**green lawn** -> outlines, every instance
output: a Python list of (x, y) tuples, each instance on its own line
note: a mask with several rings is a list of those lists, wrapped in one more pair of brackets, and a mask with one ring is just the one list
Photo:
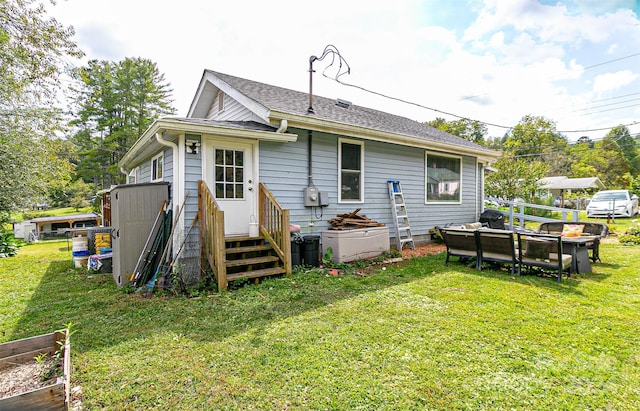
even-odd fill
[(331, 276), (318, 272), (300, 273), (223, 293), (203, 294), (195, 298), (159, 296), (144, 298), (118, 290), (110, 276), (88, 275), (74, 268), (65, 241), (25, 246), (16, 258), (0, 259), (0, 342), (46, 333), (72, 322), (77, 333), (72, 337), (73, 383), (83, 388), (83, 401), (87, 409), (226, 409), (411, 410), (440, 409), (499, 410), (503, 409), (638, 410), (640, 397), (640, 248), (609, 244), (601, 245), (602, 263), (594, 264), (594, 271), (557, 283), (553, 277), (511, 277), (506, 271), (477, 271), (455, 262), (444, 265), (444, 255), (413, 259), (369, 274)]

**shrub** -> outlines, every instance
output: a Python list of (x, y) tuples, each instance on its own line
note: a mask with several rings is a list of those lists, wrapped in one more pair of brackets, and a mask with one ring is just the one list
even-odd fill
[(640, 245), (640, 223), (634, 227), (631, 227), (624, 232), (624, 233), (619, 236), (619, 243), (626, 245)]
[(14, 237), (13, 233), (6, 231), (0, 231), (0, 258), (10, 257), (16, 255), (19, 247), (19, 243)]

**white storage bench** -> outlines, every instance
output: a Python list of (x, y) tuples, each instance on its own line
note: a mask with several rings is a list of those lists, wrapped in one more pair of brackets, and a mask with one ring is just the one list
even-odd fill
[(373, 227), (347, 230), (326, 230), (321, 233), (323, 256), (330, 247), (333, 250), (332, 261), (337, 262), (349, 262), (361, 259), (373, 258), (382, 254), (390, 251), (390, 244), (389, 231), (388, 227)]

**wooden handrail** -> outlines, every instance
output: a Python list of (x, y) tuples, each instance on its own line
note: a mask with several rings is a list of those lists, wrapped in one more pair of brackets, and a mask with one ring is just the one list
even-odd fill
[(286, 274), (290, 274), (292, 270), (290, 230), (290, 214), (289, 210), (283, 208), (268, 189), (264, 183), (259, 183), (259, 205), (258, 220), (260, 232), (269, 242), (274, 250), (283, 262)]
[(198, 180), (198, 211), (201, 251), (201, 266), (207, 263), (213, 272), (217, 282), (219, 290), (225, 290), (227, 286), (224, 243), (224, 211), (221, 210), (214, 197), (207, 185), (203, 180)]

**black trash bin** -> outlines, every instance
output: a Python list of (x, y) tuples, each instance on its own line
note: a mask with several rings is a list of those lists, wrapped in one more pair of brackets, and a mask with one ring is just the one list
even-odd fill
[(303, 243), (303, 254), (304, 264), (308, 266), (317, 267), (319, 266), (319, 251), (320, 235), (305, 235)]
[(479, 222), (483, 223), (483, 225), (487, 225), (491, 228), (498, 229), (505, 229), (504, 215), (500, 210), (487, 209), (480, 215)]
[(291, 242), (291, 250), (292, 266), (302, 266), (302, 256), (303, 242), (303, 238), (297, 235), (292, 237)]

